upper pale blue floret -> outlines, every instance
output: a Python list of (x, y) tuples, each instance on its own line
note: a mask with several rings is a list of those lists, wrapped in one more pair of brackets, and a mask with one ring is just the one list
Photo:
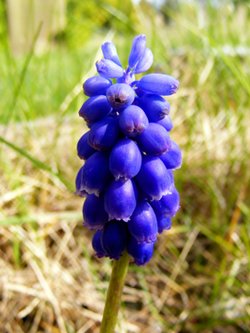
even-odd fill
[(111, 42), (106, 42), (101, 46), (104, 58), (112, 61), (121, 67), (122, 67), (120, 60), (117, 53), (115, 45)]
[(128, 63), (130, 69), (133, 70), (137, 65), (144, 55), (145, 54), (146, 46), (146, 36), (144, 35), (138, 35), (138, 36), (134, 38), (132, 45), (131, 51), (129, 56)]
[(99, 74), (104, 77), (107, 78), (119, 78), (123, 76), (123, 71), (122, 67), (121, 67), (111, 60), (107, 59), (102, 59), (96, 63), (96, 67)]
[(136, 65), (133, 71), (134, 74), (138, 74), (146, 71), (152, 66), (153, 62), (153, 55), (151, 50), (147, 48), (144, 53), (143, 55)]
[(84, 94), (88, 96), (95, 96), (102, 95), (106, 95), (106, 91), (112, 84), (111, 80), (105, 78), (100, 76), (95, 76), (86, 80), (83, 85)]
[(108, 257), (112, 259), (119, 259), (123, 252), (127, 251), (134, 260), (136, 265), (143, 265), (150, 261), (158, 235), (171, 228), (172, 220), (180, 206), (180, 196), (174, 184), (173, 172), (181, 166), (182, 160), (182, 154), (180, 148), (169, 136), (173, 126), (170, 116), (170, 104), (163, 96), (173, 95), (179, 87), (179, 82), (171, 76), (159, 73), (153, 73), (147, 74), (139, 79), (134, 76), (150, 69), (153, 63), (153, 54), (146, 44), (146, 35), (139, 35), (134, 38), (128, 59), (127, 67), (123, 68), (115, 46), (112, 42), (106, 42), (101, 46), (103, 58), (96, 62), (97, 75), (89, 78), (83, 83), (83, 91), (88, 98), (83, 104), (79, 111), (79, 116), (84, 119), (89, 129), (79, 140), (77, 144), (77, 153), (80, 159), (85, 160), (76, 177), (76, 194), (85, 197), (82, 213), (85, 227), (95, 231), (92, 241), (92, 245), (98, 257)]

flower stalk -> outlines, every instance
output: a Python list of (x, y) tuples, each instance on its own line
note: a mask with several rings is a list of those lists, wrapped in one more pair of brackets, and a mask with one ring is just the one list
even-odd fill
[(128, 269), (129, 263), (130, 258), (127, 252), (124, 253), (119, 260), (115, 260), (113, 264), (112, 273), (107, 294), (106, 299), (103, 315), (100, 331), (100, 333), (114, 333), (121, 301), (122, 293), (124, 284)]

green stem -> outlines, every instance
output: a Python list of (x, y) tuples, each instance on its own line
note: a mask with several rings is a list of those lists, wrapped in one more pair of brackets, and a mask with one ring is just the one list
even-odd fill
[(123, 288), (126, 276), (128, 269), (130, 258), (126, 251), (120, 259), (114, 262), (111, 277), (106, 299), (101, 326), (100, 333), (114, 333), (115, 328), (120, 305)]

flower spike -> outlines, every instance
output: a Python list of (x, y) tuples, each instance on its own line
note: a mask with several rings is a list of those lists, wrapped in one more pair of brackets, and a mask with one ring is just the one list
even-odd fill
[(89, 130), (81, 136), (77, 144), (77, 154), (84, 163), (76, 177), (76, 194), (85, 198), (83, 206), (83, 225), (95, 232), (92, 239), (92, 246), (98, 258), (105, 257), (126, 262), (129, 254), (133, 259), (135, 265), (145, 265), (151, 260), (158, 235), (171, 228), (173, 218), (179, 209), (180, 205), (180, 196), (174, 184), (174, 171), (181, 166), (182, 156), (180, 148), (169, 136), (173, 126), (170, 114), (170, 104), (163, 96), (173, 95), (179, 87), (179, 81), (169, 75), (158, 73), (150, 73), (139, 78), (135, 76), (146, 71), (153, 65), (153, 54), (146, 44), (146, 36), (142, 34), (134, 38), (128, 60), (128, 67), (123, 69), (115, 45), (111, 42), (105, 42), (102, 47), (103, 58), (96, 62), (97, 75), (88, 78), (83, 85), (83, 91), (88, 98), (80, 109), (79, 114), (85, 121)]

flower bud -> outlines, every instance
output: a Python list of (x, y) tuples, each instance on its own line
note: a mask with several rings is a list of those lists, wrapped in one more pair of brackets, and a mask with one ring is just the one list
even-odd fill
[(172, 127), (173, 129), (173, 124), (170, 117), (167, 115), (162, 119), (157, 121), (156, 123), (160, 125), (165, 128), (168, 132), (171, 131)]
[(86, 192), (89, 194), (94, 194), (98, 196), (100, 192), (104, 189), (111, 176), (109, 169), (108, 162), (108, 158), (105, 154), (100, 152), (96, 152), (91, 156), (87, 159), (85, 163), (79, 172), (77, 190), (77, 194)]
[(134, 237), (130, 237), (128, 241), (127, 248), (128, 253), (133, 257), (135, 264), (139, 266), (144, 265), (148, 262), (149, 262), (152, 257), (154, 248), (154, 242), (148, 243), (138, 243), (136, 239)]
[(162, 196), (166, 194), (170, 191), (173, 184), (173, 179), (171, 174), (166, 168), (160, 158), (148, 156), (144, 156), (142, 161), (142, 165), (140, 171), (136, 177), (136, 179), (139, 185), (141, 190), (152, 200), (160, 200)]
[(111, 106), (116, 109), (124, 108), (131, 104), (134, 100), (135, 96), (135, 92), (134, 91), (128, 84), (122, 83), (116, 83), (109, 88), (106, 93), (107, 98)]
[(127, 227), (126, 223), (122, 221), (118, 221), (114, 220), (109, 222), (105, 224), (103, 231), (102, 240), (102, 244), (104, 249), (108, 256), (112, 259), (119, 259), (126, 247), (128, 234), (127, 236)]
[(119, 129), (117, 119), (113, 117), (106, 117), (106, 118), (96, 123), (92, 126), (90, 131), (89, 133), (88, 142), (91, 147), (95, 149), (100, 151), (104, 151), (109, 149), (115, 144), (118, 139), (119, 133)]
[(159, 201), (154, 201), (152, 202), (152, 206), (154, 210), (157, 217), (157, 218), (164, 217), (173, 217), (176, 213), (178, 210), (180, 206), (180, 200), (178, 191), (173, 187), (172, 186), (171, 192), (170, 192), (163, 196), (162, 197)]
[(79, 140), (77, 144), (77, 153), (79, 157), (80, 158), (85, 160), (91, 156), (92, 154), (96, 152), (96, 150), (91, 147), (88, 143), (88, 141), (89, 131), (85, 133), (84, 133), (80, 139)]
[(112, 61), (118, 65), (121, 66), (121, 65), (117, 52), (115, 45), (111, 42), (105, 42), (101, 47), (104, 58)]
[(129, 179), (135, 176), (139, 171), (141, 167), (142, 157), (139, 149), (136, 143), (129, 139), (122, 139), (114, 146), (111, 152), (109, 162), (109, 167), (111, 172), (116, 180), (120, 178), (125, 179), (123, 180)]
[(129, 61), (128, 62), (131, 69), (135, 67), (135, 66), (141, 59), (145, 52), (146, 46), (146, 36), (144, 35), (139, 35), (135, 37), (133, 41), (132, 46), (129, 57)]
[(134, 183), (130, 180), (124, 181), (122, 180), (112, 181), (105, 193), (104, 198), (105, 209), (109, 216), (109, 220), (115, 219), (120, 220), (128, 221), (132, 214), (136, 206), (136, 189)]
[(157, 217), (158, 233), (162, 233), (164, 230), (168, 230), (171, 229), (172, 223), (171, 219), (168, 217), (159, 217), (158, 219)]
[(135, 105), (130, 105), (122, 111), (119, 117), (119, 124), (120, 128), (124, 134), (130, 137), (134, 137), (139, 134), (143, 132), (148, 126), (148, 119), (143, 110), (139, 107)]
[(83, 183), (83, 167), (81, 167), (78, 172), (75, 180), (75, 185), (76, 189), (75, 194), (81, 197), (84, 197), (87, 193), (84, 188)]
[(129, 231), (133, 237), (137, 240), (138, 243), (149, 243), (154, 242), (157, 238), (157, 231), (158, 231), (156, 215), (155, 215), (154, 211), (148, 202), (144, 201), (139, 203), (138, 203), (135, 210), (134, 210), (133, 214), (128, 222), (128, 227)]
[(138, 62), (134, 70), (135, 75), (136, 74), (141, 73), (146, 71), (152, 66), (153, 60), (153, 55), (150, 49), (146, 48), (146, 49), (143, 55), (139, 61)]
[(182, 161), (182, 154), (180, 149), (178, 145), (173, 141), (171, 141), (171, 145), (170, 150), (167, 151), (167, 152), (160, 156), (160, 157), (167, 169), (177, 169), (181, 167)]
[(104, 201), (102, 196), (97, 197), (93, 194), (90, 195), (89, 194), (85, 200), (83, 207), (83, 215), (84, 225), (90, 229), (101, 229), (108, 220), (108, 216), (104, 208)]
[(102, 242), (103, 230), (97, 230), (94, 235), (92, 239), (92, 246), (96, 253), (96, 256), (99, 258), (103, 258), (101, 257), (107, 256), (107, 254), (103, 247)]
[(165, 96), (174, 94), (177, 90), (179, 86), (179, 82), (171, 76), (168, 75), (155, 73), (156, 74), (150, 74), (146, 75), (139, 80), (141, 81), (138, 81), (137, 86), (143, 90), (148, 93), (156, 94)]
[(88, 125), (92, 124), (95, 122), (100, 120), (110, 113), (111, 109), (111, 107), (107, 100), (106, 96), (102, 95), (98, 96), (95, 96), (91, 97), (86, 101), (83, 104), (79, 112), (79, 115), (84, 118)]
[(106, 90), (111, 86), (112, 82), (108, 79), (105, 78), (101, 76), (93, 76), (86, 80), (83, 85), (83, 88), (85, 95), (89, 96), (106, 95)]
[(148, 154), (153, 156), (157, 156), (162, 154), (169, 150), (171, 145), (171, 141), (167, 131), (162, 126), (155, 123), (149, 123), (149, 125), (145, 130), (145, 131), (136, 137), (138, 144), (142, 150), (144, 152)]
[(96, 66), (98, 73), (102, 76), (106, 78), (118, 78), (123, 76), (124, 72), (122, 68), (114, 62), (108, 59), (101, 59), (100, 61), (96, 62)]
[(139, 105), (144, 111), (148, 118), (150, 122), (155, 122), (160, 120), (164, 118), (170, 111), (170, 104), (162, 97), (158, 95), (152, 94), (144, 94), (139, 100)]

